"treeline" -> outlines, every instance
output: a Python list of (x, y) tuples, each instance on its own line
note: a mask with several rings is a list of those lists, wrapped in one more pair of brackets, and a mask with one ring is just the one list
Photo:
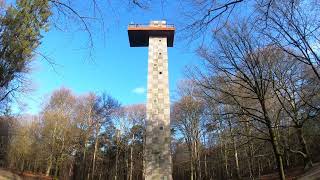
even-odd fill
[(314, 162), (319, 161), (319, 143), (320, 133), (319, 129), (320, 87), (320, 78), (319, 25), (318, 16), (313, 13), (318, 12), (318, 4), (308, 1), (274, 1), (269, 4), (259, 3), (250, 18), (231, 20), (224, 25), (224, 27), (213, 33), (212, 40), (199, 47), (197, 52), (204, 62), (201, 66), (191, 68), (187, 73), (188, 81), (182, 83), (180, 90), (180, 100), (173, 105), (172, 123), (175, 128), (178, 139), (173, 144), (174, 179), (224, 179), (255, 179), (266, 173), (278, 172), (277, 179), (286, 179), (286, 170), (301, 166), (306, 170), (313, 166)]
[(274, 1), (269, 4), (260, 3), (250, 18), (231, 20), (221, 29), (213, 34), (212, 41), (199, 47), (197, 53), (203, 60), (203, 65), (193, 68), (186, 73), (190, 81), (184, 82), (180, 91), (181, 99), (173, 105), (173, 123), (181, 140), (174, 144), (175, 153), (173, 157), (175, 179), (183, 179), (187, 176), (193, 179), (254, 179), (264, 174), (278, 171), (278, 179), (286, 179), (285, 170), (294, 167), (303, 166), (305, 171), (312, 167), (314, 162), (319, 160), (319, 138), (320, 78), (319, 29), (319, 21), (313, 21), (319, 18), (313, 13), (318, 12), (318, 4), (308, 1)]
[(29, 171), (38, 174), (43, 174), (61, 179), (142, 179), (143, 169), (142, 165), (143, 153), (143, 137), (145, 114), (145, 109), (144, 105), (137, 105), (126, 107), (121, 107), (117, 101), (111, 97), (103, 94), (102, 95), (90, 94), (82, 96), (75, 96), (70, 90), (62, 88), (53, 93), (40, 114), (36, 116), (18, 118), (11, 127), (10, 132), (11, 135), (8, 150), (8, 168), (15, 169), (21, 171)]
[[(285, 174), (282, 170), (297, 167), (308, 169), (316, 162), (320, 160), (319, 145), (320, 136), (319, 109), (320, 100), (318, 80), (307, 66), (287, 55), (277, 48), (270, 46), (256, 50), (252, 56), (245, 53), (243, 58), (241, 71), (235, 71), (234, 76), (225, 76), (233, 71), (231, 64), (225, 64), (229, 59), (218, 58), (225, 63), (208, 64), (205, 68), (216, 68), (223, 65), (230, 70), (211, 74), (198, 74), (192, 78), (181, 82), (178, 87), (179, 100), (173, 103), (171, 110), (173, 179), (257, 179), (263, 175), (278, 171)], [(98, 95), (93, 93), (79, 96), (74, 95), (70, 90), (64, 88), (54, 91), (44, 105), (42, 111), (37, 116), (25, 116), (10, 118), (9, 142), (6, 167), (21, 171), (28, 171), (38, 174), (44, 174), (61, 179), (143, 179), (144, 175), (144, 141), (146, 114), (144, 105), (121, 106), (117, 100), (105, 94)], [(213, 56), (206, 55), (204, 61), (213, 62)], [(255, 92), (265, 92), (260, 96)], [(257, 59), (251, 59), (247, 57), (260, 57)], [(249, 73), (254, 71), (258, 76)], [(224, 43), (228, 42), (224, 36)], [(216, 55), (222, 58), (221, 53)], [(246, 66), (254, 69), (245, 69)], [(291, 68), (282, 68), (287, 65)]]

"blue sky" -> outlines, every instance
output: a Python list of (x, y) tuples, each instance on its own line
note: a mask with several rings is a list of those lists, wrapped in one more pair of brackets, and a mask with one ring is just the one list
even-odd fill
[[(34, 114), (40, 111), (44, 100), (49, 98), (51, 92), (61, 87), (69, 88), (77, 95), (84, 94), (90, 92), (106, 92), (118, 100), (125, 105), (139, 103), (145, 103), (146, 99), (147, 68), (148, 48), (130, 48), (128, 40), (127, 30), (127, 26), (130, 22), (141, 23), (147, 23), (151, 20), (157, 20), (166, 19), (168, 23), (176, 24), (177, 32), (174, 47), (169, 49), (169, 76), (171, 99), (175, 100), (175, 89), (178, 81), (184, 79), (184, 73), (186, 65), (197, 64), (199, 61), (198, 57), (194, 55), (192, 47), (185, 48), (187, 42), (183, 41), (179, 37), (179, 26), (180, 22), (177, 21), (177, 4), (170, 6), (165, 4), (166, 8), (162, 9), (161, 5), (157, 6), (151, 6), (154, 8), (148, 10), (144, 10), (129, 7), (125, 4), (122, 5), (116, 1), (112, 4), (112, 8), (106, 4), (102, 9), (105, 26), (104, 27), (105, 33), (96, 23), (92, 23), (91, 30), (93, 35), (94, 49), (89, 50), (82, 48), (87, 47), (88, 37), (85, 32), (70, 28), (63, 31), (53, 28), (47, 33), (43, 33), (44, 37), (38, 51), (50, 58), (56, 64), (53, 68), (48, 62), (37, 55), (32, 67), (32, 72), (30, 76), (32, 91), (23, 96), (21, 101), (25, 106), (19, 106), (18, 111), (25, 113)], [(70, 23), (71, 26), (78, 27), (71, 23)]]

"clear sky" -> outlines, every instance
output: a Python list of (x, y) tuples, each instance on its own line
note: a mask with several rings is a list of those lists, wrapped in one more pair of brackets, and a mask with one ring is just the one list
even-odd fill
[[(24, 96), (21, 101), (25, 106), (20, 105), (18, 109), (24, 113), (34, 114), (40, 111), (44, 99), (47, 99), (51, 92), (61, 87), (69, 88), (77, 95), (84, 94), (90, 92), (106, 92), (118, 100), (125, 105), (139, 103), (145, 103), (146, 99), (147, 71), (147, 61), (148, 57), (147, 48), (130, 48), (128, 40), (127, 30), (127, 26), (130, 22), (141, 23), (149, 23), (150, 20), (158, 20), (165, 19), (169, 23), (176, 24), (177, 32), (174, 47), (169, 49), (169, 76), (171, 99), (174, 100), (176, 86), (178, 81), (185, 78), (184, 73), (186, 65), (195, 64), (199, 61), (198, 57), (194, 55), (192, 47), (186, 49), (187, 43), (179, 38), (179, 23), (177, 19), (178, 4), (169, 5), (164, 3), (165, 8), (162, 8), (161, 4), (152, 6), (152, 9), (147, 10), (143, 10), (136, 8), (132, 8), (126, 4), (120, 4), (128, 1), (113, 1), (111, 9), (109, 4), (105, 4), (101, 9), (105, 24), (104, 29), (93, 24), (91, 29), (93, 36), (94, 48), (90, 50), (82, 49), (87, 46), (88, 37), (85, 32), (71, 28), (63, 31), (53, 28), (47, 33), (43, 33), (44, 37), (41, 45), (38, 51), (50, 58), (53, 62), (58, 64), (53, 67), (39, 56), (37, 56), (33, 64), (32, 72), (30, 76), (32, 91)], [(70, 25), (78, 27), (73, 24)]]

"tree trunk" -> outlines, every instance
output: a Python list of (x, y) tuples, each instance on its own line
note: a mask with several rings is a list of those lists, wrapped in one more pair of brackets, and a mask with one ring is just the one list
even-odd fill
[(253, 179), (253, 174), (252, 170), (253, 168), (252, 167), (251, 158), (249, 154), (251, 153), (249, 152), (247, 152), (247, 153), (249, 157), (250, 158), (247, 158), (248, 167), (250, 179)]
[(146, 132), (144, 129), (143, 133), (144, 131), (143, 138), (143, 146), (142, 151), (143, 149), (142, 155), (143, 155), (142, 170), (142, 179), (145, 179), (145, 175), (146, 171), (145, 165), (146, 151), (145, 149), (146, 145)]
[(83, 157), (81, 165), (81, 170), (80, 175), (81, 173), (81, 179), (85, 179), (86, 172), (85, 174), (86, 170), (86, 145), (87, 141), (86, 138), (84, 142)]
[(236, 177), (237, 179), (241, 179), (240, 172), (239, 164), (238, 155), (237, 147), (236, 144), (234, 135), (232, 139), (233, 141), (234, 155), (236, 167)]
[(272, 123), (267, 112), (266, 105), (265, 107), (265, 102), (264, 100), (260, 100), (260, 104), (263, 112), (264, 112), (264, 117), (269, 133), (269, 137), (270, 135), (271, 142), (274, 152), (275, 157), (276, 159), (278, 170), (279, 176), (281, 180), (285, 180), (285, 175), (283, 165), (283, 161), (278, 142), (278, 136), (277, 138), (276, 133), (274, 130), (272, 126)]
[(87, 180), (91, 179), (90, 178), (90, 176), (91, 166), (89, 166), (87, 174)]
[(58, 177), (59, 164), (58, 160), (60, 159), (56, 158), (55, 169), (55, 171), (54, 176), (57, 177)]
[(247, 156), (250, 158), (247, 158), (248, 163), (248, 167), (250, 178), (250, 179), (254, 179), (253, 173), (254, 175), (253, 168), (254, 170), (253, 163), (253, 144), (249, 137), (251, 137), (251, 129), (248, 122), (246, 122), (245, 127), (246, 127), (245, 130), (246, 128), (246, 133), (248, 136), (247, 140), (248, 140), (249, 143), (247, 149)]
[(99, 128), (96, 128), (96, 130), (95, 137), (96, 137), (95, 141), (94, 150), (92, 164), (92, 170), (91, 179), (94, 180), (95, 171), (96, 157), (98, 146), (98, 138)]
[(207, 148), (206, 144), (207, 146), (206, 141), (206, 135), (207, 134), (203, 133), (204, 150), (204, 172), (205, 174), (203, 178), (206, 179), (208, 179), (208, 172), (207, 157)]
[(249, 171), (250, 179), (254, 179), (254, 170), (253, 155), (253, 145), (251, 141), (249, 144), (248, 151), (247, 153), (249, 158), (247, 159), (248, 163), (248, 167)]
[(46, 176), (49, 176), (50, 174), (50, 173), (52, 166), (52, 155), (50, 155), (48, 163), (46, 172)]
[(117, 180), (118, 166), (119, 153), (118, 150), (119, 152), (118, 147), (119, 135), (119, 131), (117, 131), (116, 138), (116, 145), (117, 143), (116, 152), (116, 156), (115, 169), (114, 180)]
[(282, 156), (280, 152), (280, 149), (277, 138), (274, 131), (271, 126), (271, 125), (267, 128), (269, 128), (269, 132), (271, 137), (271, 141), (275, 156), (278, 168), (278, 170), (279, 176), (281, 180), (285, 180), (285, 175), (283, 167), (283, 161)]
[(38, 170), (37, 172), (38, 168), (38, 164), (36, 158), (34, 161), (33, 172), (39, 173), (38, 172)]
[(299, 140), (300, 146), (301, 144), (302, 151), (304, 154), (303, 158), (304, 160), (304, 166), (305, 170), (310, 169), (313, 165), (309, 152), (308, 148), (306, 144), (306, 142), (303, 135), (302, 128), (303, 127), (299, 127), (298, 129), (297, 127), (297, 132)]
[(220, 131), (219, 136), (221, 143), (220, 149), (221, 151), (221, 163), (224, 165), (226, 177), (223, 179), (228, 179), (229, 175), (228, 170), (228, 161), (227, 156), (226, 145)]
[[(53, 158), (52, 155), (53, 152), (51, 148), (51, 150), (49, 160), (47, 168), (46, 175), (49, 176), (50, 174), (50, 170), (51, 172)], [(57, 121), (55, 121), (55, 122), (52, 138), (53, 140), (52, 145), (55, 145), (55, 135), (57, 127)]]
[(194, 178), (194, 172), (195, 174), (194, 169), (194, 155), (193, 150), (194, 152), (193, 148), (194, 146), (193, 142), (192, 142), (190, 150), (190, 180), (197, 180), (195, 179)]
[(116, 152), (117, 150), (116, 155), (115, 169), (114, 180), (117, 180), (118, 166), (118, 146)]
[(28, 164), (27, 162), (28, 166), (27, 170), (30, 171), (31, 171), (31, 164), (28, 160)]
[(133, 170), (133, 150), (134, 142), (133, 144), (134, 140), (134, 134), (133, 132), (132, 137), (130, 151), (130, 163), (129, 176), (129, 180), (132, 180)]
[(228, 178), (229, 177), (228, 166), (228, 158), (227, 154), (226, 143), (224, 143), (224, 161), (226, 173), (226, 177)]
[(196, 140), (195, 143), (195, 149), (194, 151), (196, 152), (194, 153), (195, 155), (196, 172), (196, 175), (195, 179), (198, 180), (198, 179), (200, 180), (201, 178), (201, 168), (200, 153), (200, 149), (199, 144), (200, 144), (198, 140)]
[(20, 167), (20, 171), (23, 172), (24, 170), (25, 160), (22, 160), (21, 166)]
[(204, 159), (205, 173), (205, 177), (203, 178), (208, 178), (208, 173), (207, 160), (207, 152), (205, 151), (204, 155)]
[(261, 179), (261, 165), (259, 157), (258, 160), (258, 179)]
[(231, 136), (232, 140), (233, 147), (234, 153), (234, 158), (236, 166), (236, 178), (239, 179), (240, 179), (240, 171), (238, 157), (238, 153), (235, 140), (235, 137), (233, 133), (233, 129), (232, 124), (230, 119), (228, 122), (229, 128), (229, 132)]

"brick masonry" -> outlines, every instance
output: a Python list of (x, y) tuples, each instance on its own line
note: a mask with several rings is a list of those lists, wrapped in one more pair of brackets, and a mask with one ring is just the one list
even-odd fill
[(147, 102), (147, 127), (145, 161), (146, 168), (145, 175), (145, 180), (172, 180), (172, 166), (170, 148), (170, 102), (169, 95), (168, 72), (168, 64), (167, 41), (167, 37), (149, 37), (148, 66), (148, 79)]

